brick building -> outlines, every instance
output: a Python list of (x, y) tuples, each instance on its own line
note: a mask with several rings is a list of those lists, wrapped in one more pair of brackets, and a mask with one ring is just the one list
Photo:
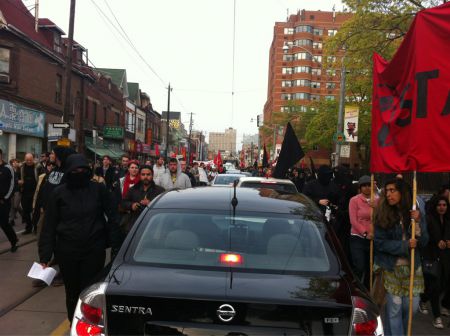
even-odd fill
[[(335, 35), (342, 24), (353, 14), (333, 12), (300, 10), (294, 15), (290, 15), (286, 22), (276, 22), (274, 28), (274, 34), (269, 56), (269, 72), (267, 98), (264, 108), (264, 125), (272, 126), (272, 116), (274, 112), (306, 111), (311, 102), (319, 99), (338, 100), (340, 88), (340, 54), (332, 56), (328, 60), (324, 59), (323, 51), (327, 38)], [(261, 133), (263, 143), (273, 144), (273, 136), (265, 136)], [(276, 132), (276, 144), (282, 144), (283, 136)], [(335, 65), (323, 69), (323, 64), (326, 61)]]
[[(65, 98), (65, 61), (67, 53), (67, 40), (63, 38), (64, 32), (49, 19), (39, 19), (36, 25), (36, 19), (28, 10), (21, 0), (0, 1), (0, 129), (4, 132), (0, 137), (0, 146), (7, 154), (8, 159), (17, 156), (20, 160), (27, 151), (38, 154), (56, 144), (61, 131), (52, 129), (51, 124), (61, 122)], [(76, 149), (82, 152), (86, 150), (85, 135), (95, 129), (101, 130), (105, 123), (124, 127), (124, 104), (121, 91), (108, 78), (89, 67), (86, 58), (86, 49), (74, 41), (73, 57), (70, 120), (71, 126), (70, 138), (76, 145)], [(119, 149), (106, 154), (120, 156), (121, 152)]]

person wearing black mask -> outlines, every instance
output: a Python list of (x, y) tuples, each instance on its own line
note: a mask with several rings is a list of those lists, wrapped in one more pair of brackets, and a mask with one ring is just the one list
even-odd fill
[(78, 298), (82, 290), (92, 283), (105, 264), (105, 250), (110, 243), (112, 249), (111, 253), (113, 258), (120, 247), (120, 235), (118, 225), (118, 215), (110, 200), (111, 195), (107, 191), (104, 185), (91, 181), (91, 171), (87, 161), (82, 154), (73, 154), (67, 158), (64, 178), (66, 183), (57, 187), (50, 196), (46, 212), (45, 223), (43, 227), (39, 241), (39, 255), (41, 264), (46, 268), (54, 253), (59, 263), (66, 292), (66, 303), (68, 318), (71, 322), (75, 310)]
[(324, 214), (326, 210), (327, 206), (333, 205), (337, 205), (338, 195), (338, 188), (332, 180), (333, 172), (330, 167), (326, 165), (323, 165), (319, 167), (317, 180), (313, 180), (307, 183), (306, 184), (303, 189), (303, 193), (310, 198), (317, 204)]

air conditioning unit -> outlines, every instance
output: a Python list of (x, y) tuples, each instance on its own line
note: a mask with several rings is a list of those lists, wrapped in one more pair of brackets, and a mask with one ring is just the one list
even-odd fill
[(9, 83), (10, 81), (10, 79), (9, 75), (1, 74), (0, 75), (0, 82), (3, 83)]

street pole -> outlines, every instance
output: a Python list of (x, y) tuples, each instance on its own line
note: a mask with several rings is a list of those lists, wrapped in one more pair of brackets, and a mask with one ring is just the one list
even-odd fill
[(253, 165), (253, 142), (251, 142), (251, 146), (250, 159), (250, 164)]
[[(71, 106), (71, 84), (72, 62), (72, 54), (73, 42), (74, 28), (75, 10), (76, 0), (71, 0), (70, 5), (69, 31), (68, 40), (68, 45), (66, 66), (65, 73), (66, 88), (65, 93), (65, 103), (63, 113), (63, 122), (69, 122), (69, 118)], [(70, 132), (70, 128), (66, 128), (62, 130), (62, 138), (68, 138)]]
[[(346, 74), (346, 70), (344, 62), (345, 58), (343, 55), (342, 60), (341, 74), (340, 87), (340, 96), (339, 109), (337, 129), (337, 135), (341, 134), (343, 129), (343, 124), (345, 105), (345, 96)], [(335, 167), (339, 165), (339, 161), (340, 155), (341, 145), (339, 141), (336, 141), (336, 149), (335, 160), (334, 165)]]
[(274, 127), (273, 131), (274, 129), (273, 138), (273, 161), (275, 161), (276, 155), (276, 139), (277, 133), (276, 135), (278, 126), (279, 125), (275, 124), (272, 126)]
[(188, 152), (187, 165), (190, 165), (191, 145), (191, 135), (193, 123), (192, 117), (193, 113), (191, 111), (190, 116), (189, 132), (188, 143)]
[(170, 94), (172, 90), (172, 89), (169, 82), (168, 89), (168, 96), (167, 109), (166, 128), (166, 164), (168, 163), (169, 153), (170, 136), (169, 131), (169, 127), (170, 103)]

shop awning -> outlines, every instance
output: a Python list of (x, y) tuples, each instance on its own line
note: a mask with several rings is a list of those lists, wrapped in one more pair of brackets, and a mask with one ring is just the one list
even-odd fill
[(98, 146), (89, 145), (85, 146), (91, 151), (98, 155), (99, 156), (103, 156), (107, 155), (114, 159), (120, 158), (121, 154), (108, 148), (102, 146)]

